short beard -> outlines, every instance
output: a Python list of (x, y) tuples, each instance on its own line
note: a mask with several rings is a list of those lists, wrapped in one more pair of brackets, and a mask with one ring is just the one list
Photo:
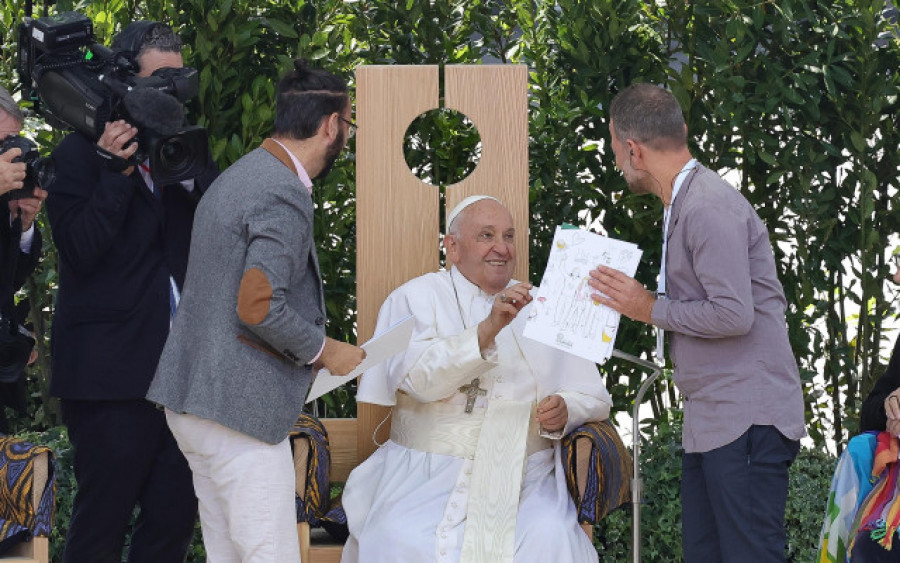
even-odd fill
[(325, 163), (323, 167), (313, 179), (314, 180), (325, 178), (331, 171), (345, 144), (345, 137), (343, 131), (341, 131), (339, 136), (335, 138), (333, 142), (328, 146), (325, 155)]

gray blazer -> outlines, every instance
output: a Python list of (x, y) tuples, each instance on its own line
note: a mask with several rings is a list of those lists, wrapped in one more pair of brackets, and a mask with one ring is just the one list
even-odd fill
[[(285, 150), (271, 141), (251, 152), (229, 167), (210, 187), (197, 209), (183, 295), (147, 398), (178, 413), (194, 414), (272, 444), (283, 441), (300, 414), (311, 379), (310, 363), (320, 351), (325, 337), (323, 292), (313, 237), (313, 205), (306, 187), (302, 185)], [(250, 310), (253, 314), (239, 313), (239, 291), (242, 310)]]
[(797, 365), (789, 344), (785, 320), (786, 299), (777, 276), (772, 248), (765, 226), (747, 200), (714, 172), (698, 165), (688, 176), (674, 202), (669, 224), (666, 273), (667, 299), (658, 299), (652, 310), (653, 323), (669, 332), (669, 352), (674, 368), (674, 381), (684, 397), (683, 444), (687, 452), (705, 452), (733, 442), (752, 425), (773, 425), (787, 438), (798, 439), (805, 435), (803, 398)]

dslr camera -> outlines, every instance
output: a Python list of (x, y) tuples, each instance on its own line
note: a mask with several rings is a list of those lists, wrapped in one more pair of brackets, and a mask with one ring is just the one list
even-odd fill
[[(25, 92), (30, 92), (36, 110), (53, 128), (71, 128), (96, 141), (102, 134), (107, 122), (123, 119), (137, 127), (139, 132), (134, 141), (138, 143), (138, 151), (125, 163), (120, 163), (120, 169), (149, 160), (152, 179), (157, 184), (169, 184), (199, 176), (209, 160), (208, 135), (204, 128), (186, 125), (183, 103), (196, 96), (199, 89), (199, 74), (194, 68), (162, 68), (147, 77), (138, 77), (139, 68), (135, 57), (152, 22), (137, 26), (119, 49), (113, 50), (95, 42), (92, 21), (79, 12), (64, 12), (54, 16), (24, 19), (19, 28), (18, 59), (17, 67)], [(109, 160), (112, 156), (100, 154)]]
[(35, 186), (45, 188), (50, 185), (55, 177), (55, 169), (52, 158), (39, 156), (37, 146), (27, 138), (17, 135), (10, 135), (0, 141), (0, 155), (14, 148), (20, 148), (21, 154), (12, 161), (26, 163), (26, 174), (22, 188), (8, 192), (5, 196), (8, 199), (19, 199), (33, 197)]

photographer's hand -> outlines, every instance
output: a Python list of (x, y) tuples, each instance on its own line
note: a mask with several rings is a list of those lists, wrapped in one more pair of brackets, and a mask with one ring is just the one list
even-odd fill
[(33, 224), (34, 220), (41, 208), (43, 202), (49, 193), (35, 185), (34, 192), (34, 197), (15, 200), (10, 200), (9, 205), (10, 213), (14, 216), (20, 213), (22, 224), (22, 231), (27, 232)]
[[(123, 159), (128, 159), (132, 157), (137, 150), (138, 146), (137, 142), (128, 144), (138, 133), (137, 129), (123, 120), (119, 120), (114, 122), (108, 122), (105, 127), (103, 133), (97, 142), (97, 146), (110, 154)], [(121, 172), (126, 175), (130, 175), (134, 168), (132, 165)]]
[(11, 162), (22, 154), (20, 148), (13, 148), (1, 154), (0, 155), (0, 195), (13, 190), (22, 188), (26, 173), (26, 164), (21, 162), (17, 163)]

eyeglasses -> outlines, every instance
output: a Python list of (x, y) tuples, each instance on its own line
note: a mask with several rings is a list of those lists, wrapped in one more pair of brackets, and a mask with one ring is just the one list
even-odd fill
[(353, 122), (339, 115), (339, 119), (349, 125), (349, 137), (351, 138), (355, 136), (357, 128), (357, 125)]

